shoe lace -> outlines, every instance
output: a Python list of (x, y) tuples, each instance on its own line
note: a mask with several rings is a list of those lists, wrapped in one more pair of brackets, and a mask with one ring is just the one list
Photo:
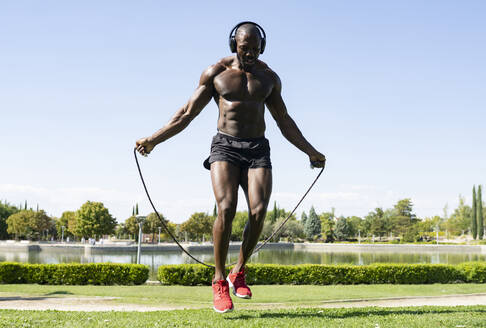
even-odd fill
[(218, 298), (223, 298), (224, 295), (228, 293), (229, 287), (226, 283), (225, 285), (224, 282), (218, 282), (214, 285), (216, 285), (216, 292), (218, 296)]
[(217, 292), (218, 298), (221, 298), (223, 293), (223, 287), (221, 283), (218, 283), (217, 286)]

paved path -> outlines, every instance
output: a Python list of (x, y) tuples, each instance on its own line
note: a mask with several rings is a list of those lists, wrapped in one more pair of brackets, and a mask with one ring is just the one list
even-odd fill
[[(186, 305), (173, 306), (163, 305), (155, 306), (136, 304), (126, 304), (116, 303), (116, 297), (21, 297), (13, 296), (11, 297), (0, 297), (0, 309), (33, 310), (87, 311), (139, 311), (139, 312), (184, 309), (210, 308), (210, 304)], [(368, 306), (387, 307), (422, 306), (446, 306), (469, 305), (486, 305), (486, 293), (476, 294), (419, 297), (405, 297), (372, 299), (366, 300), (361, 299), (357, 300), (343, 300), (335, 301), (331, 300), (311, 304), (307, 304), (303, 306), (290, 303), (253, 303), (250, 301), (245, 304), (236, 304), (242, 309), (265, 309), (306, 307), (335, 308), (368, 307)]]

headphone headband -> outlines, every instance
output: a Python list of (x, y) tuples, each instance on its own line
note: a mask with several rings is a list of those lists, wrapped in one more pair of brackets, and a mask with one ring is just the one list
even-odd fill
[(261, 55), (264, 51), (266, 43), (266, 34), (263, 28), (258, 24), (254, 22), (250, 21), (243, 21), (234, 26), (229, 35), (229, 45), (232, 52), (236, 52), (236, 41), (235, 39), (236, 33), (239, 27), (245, 24), (251, 24), (255, 26), (256, 26), (259, 31), (260, 37), (261, 38), (260, 51)]

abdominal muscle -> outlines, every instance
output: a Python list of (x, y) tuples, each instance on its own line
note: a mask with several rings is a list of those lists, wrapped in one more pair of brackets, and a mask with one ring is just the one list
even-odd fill
[(219, 117), (217, 127), (221, 133), (240, 138), (257, 138), (263, 136), (265, 131), (264, 110), (264, 106), (263, 102), (255, 101), (228, 101), (223, 99), (220, 100), (218, 105), (219, 109)]

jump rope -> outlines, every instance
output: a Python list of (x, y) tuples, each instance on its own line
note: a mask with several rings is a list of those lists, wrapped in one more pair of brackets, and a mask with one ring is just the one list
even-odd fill
[[(142, 183), (146, 194), (149, 201), (154, 211), (162, 224), (163, 227), (172, 239), (184, 253), (188, 255), (192, 259), (198, 263), (211, 268), (215, 268), (215, 266), (210, 264), (205, 263), (200, 260), (196, 258), (185, 249), (170, 230), (166, 224), (165, 221), (158, 212), (154, 205), (147, 188), (140, 166), (138, 159), (136, 148), (135, 147), (134, 152), (135, 160), (140, 177)], [(270, 236), (266, 239), (253, 251), (251, 257), (255, 254), (272, 239), (292, 216), (302, 202), (320, 177), (324, 170), (323, 166), (310, 186), (287, 217), (278, 226)], [(311, 162), (311, 168), (317, 167), (320, 164), (317, 162)], [(225, 266), (228, 267), (236, 264), (236, 262)]]

